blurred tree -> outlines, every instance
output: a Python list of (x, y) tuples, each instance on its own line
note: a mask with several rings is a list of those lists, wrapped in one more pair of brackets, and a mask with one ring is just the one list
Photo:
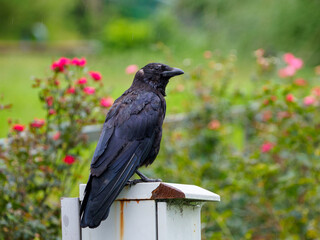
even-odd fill
[(319, 9), (319, 2), (315, 0), (311, 0), (307, 2), (300, 0), (273, 0), (269, 1), (259, 0), (246, 0), (242, 1), (222, 0), (215, 1), (205, 0), (194, 1), (190, 0), (176, 0), (174, 11), (186, 25), (197, 28), (201, 28), (203, 32), (207, 33), (211, 46), (217, 47), (218, 46), (227, 49), (234, 48), (240, 50), (240, 53), (246, 53), (262, 46), (266, 46), (273, 51), (290, 51), (301, 52), (306, 58), (317, 64), (320, 60), (319, 56), (320, 48), (318, 42), (320, 38), (320, 12), (314, 9)]

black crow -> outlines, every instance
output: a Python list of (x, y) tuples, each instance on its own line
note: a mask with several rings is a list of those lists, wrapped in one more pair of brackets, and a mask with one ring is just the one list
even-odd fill
[(85, 191), (85, 195), (80, 209), (81, 223), (81, 227), (85, 227), (94, 228), (100, 225), (101, 221), (108, 217), (110, 206), (133, 175), (136, 173), (142, 178), (130, 183), (135, 183), (141, 181), (162, 181), (158, 179), (149, 179), (138, 171), (138, 167), (150, 165), (155, 159), (159, 151), (162, 134), (162, 126), (166, 111), (165, 90), (170, 78), (185, 73), (177, 68), (173, 68), (161, 63), (150, 63), (138, 71), (135, 76), (131, 87), (122, 94), (114, 103), (107, 115), (91, 164), (91, 171)]

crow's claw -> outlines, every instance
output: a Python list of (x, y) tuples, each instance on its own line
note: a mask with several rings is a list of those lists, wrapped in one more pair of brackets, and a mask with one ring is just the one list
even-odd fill
[(136, 172), (139, 177), (141, 178), (142, 182), (162, 182), (162, 180), (160, 179), (153, 179), (149, 178), (143, 174), (139, 171), (137, 170)]
[(144, 181), (141, 179), (135, 179), (133, 180), (128, 180), (126, 184), (126, 185), (131, 187), (132, 186), (138, 184), (136, 183), (140, 183)]

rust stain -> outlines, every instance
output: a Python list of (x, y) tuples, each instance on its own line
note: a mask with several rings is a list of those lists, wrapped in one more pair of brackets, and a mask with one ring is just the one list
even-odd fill
[(160, 184), (156, 189), (152, 191), (152, 195), (151, 198), (152, 200), (159, 199), (178, 199), (185, 198), (185, 194), (181, 191), (178, 189), (168, 185), (161, 183)]
[(140, 202), (140, 200), (136, 200), (137, 204), (141, 203)]
[(120, 240), (124, 239), (123, 238), (124, 232), (124, 212), (123, 214), (124, 206), (124, 201), (120, 201)]

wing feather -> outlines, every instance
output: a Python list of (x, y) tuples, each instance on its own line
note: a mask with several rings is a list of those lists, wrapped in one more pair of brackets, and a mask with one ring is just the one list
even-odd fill
[(158, 96), (154, 94), (146, 93), (147, 94), (133, 95), (130, 97), (126, 96), (126, 101), (118, 101), (117, 105), (111, 109), (112, 118), (108, 114), (93, 157), (91, 165), (91, 173), (85, 195), (85, 201), (82, 203), (86, 205), (81, 207), (81, 227), (97, 227), (101, 221), (107, 218), (111, 204), (116, 198), (127, 182), (141, 164), (147, 157), (154, 142), (155, 134), (154, 130), (159, 123), (159, 118), (163, 118), (162, 111), (156, 108), (159, 104), (160, 100)]

